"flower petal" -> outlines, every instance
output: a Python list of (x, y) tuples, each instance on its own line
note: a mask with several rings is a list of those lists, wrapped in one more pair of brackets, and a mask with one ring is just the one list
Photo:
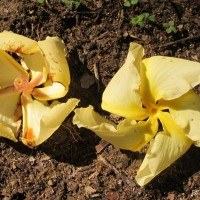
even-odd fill
[(19, 118), (20, 120), (21, 115), (19, 102), (20, 98), (20, 93), (16, 91), (15, 91), (14, 87), (8, 87), (10, 88), (5, 88), (0, 90), (0, 106), (0, 136), (2, 136), (10, 139), (14, 141), (17, 141), (15, 137), (18, 134), (20, 125), (21, 124)]
[(38, 101), (36, 100), (32, 100), (30, 96), (28, 100), (27, 97), (22, 96), (23, 110), (23, 130), (22, 137), (21, 139), (24, 144), (30, 146), (36, 146), (40, 144), (49, 138), (59, 127), (64, 120), (75, 107), (78, 103), (79, 101), (76, 99), (70, 99), (65, 103), (59, 103), (58, 101), (54, 101), (49, 107), (47, 103)]
[(182, 59), (178, 58), (159, 56), (153, 56), (155, 57), (148, 58), (143, 60), (143, 65), (144, 63), (143, 70), (145, 71), (147, 79), (148, 79), (149, 83), (150, 90), (155, 102), (160, 99), (171, 100), (177, 98), (181, 96), (200, 83), (200, 63)]
[(20, 77), (27, 78), (28, 76), (28, 75), (21, 65), (17, 62), (8, 54), (2, 50), (0, 50), (0, 61), (1, 65), (0, 70), (0, 89), (5, 87), (10, 86), (14, 84), (14, 81), (17, 77), (22, 78)]
[(4, 137), (11, 140), (15, 142), (17, 142), (17, 140), (14, 133), (13, 134), (13, 130), (9, 127), (5, 125), (0, 123), (0, 136), (3, 137)]
[[(106, 88), (103, 94), (102, 101), (102, 108), (105, 110), (118, 115), (122, 116), (126, 118), (131, 118), (136, 120), (140, 120), (144, 119), (148, 116), (146, 112), (142, 107), (141, 97), (140, 94), (140, 76), (137, 67), (139, 68), (140, 66), (135, 67), (135, 64), (139, 65), (141, 61), (143, 54), (143, 49), (140, 45), (133, 43), (130, 47), (128, 55), (125, 63), (119, 70), (112, 79)], [(136, 59), (135, 55), (138, 55), (138, 58)]]
[(47, 79), (47, 75), (49, 71), (48, 65), (46, 64), (44, 56), (43, 56), (41, 51), (40, 50), (38, 46), (38, 51), (33, 53), (29, 55), (22, 55), (22, 58), (21, 63), (24, 68), (30, 70), (31, 80), (32, 81), (36, 80), (40, 75), (41, 77), (39, 81), (38, 81), (36, 86), (40, 85), (46, 81)]
[(144, 146), (153, 138), (156, 133), (158, 128), (158, 124), (156, 119), (150, 119), (147, 121), (136, 123), (136, 121), (132, 120), (128, 120), (126, 119), (121, 122), (117, 125), (108, 120), (104, 118), (94, 111), (92, 106), (87, 107), (89, 108), (83, 108), (75, 109), (75, 115), (73, 119), (73, 123), (77, 125), (80, 129), (80, 127), (84, 127), (89, 129), (96, 133), (98, 136), (114, 145), (115, 146), (122, 149), (125, 149), (133, 151), (138, 151)]
[(47, 75), (48, 69), (41, 51), (39, 47), (37, 42), (31, 39), (21, 35), (14, 33), (10, 31), (4, 31), (0, 33), (0, 49), (2, 49), (6, 51), (16, 53), (22, 57), (22, 66), (26, 69), (28, 68), (31, 72), (31, 80), (35, 79), (38, 75), (38, 74), (42, 73), (43, 77), (39, 83), (38, 84), (38, 85), (44, 83), (47, 77)]
[(52, 82), (50, 86), (46, 86), (41, 88), (34, 88), (33, 93), (32, 91), (32, 95), (35, 96), (33, 97), (39, 100), (50, 100), (60, 98), (61, 96), (65, 96), (67, 92), (65, 87), (60, 83), (56, 82), (53, 83)]
[[(49, 66), (50, 71), (49, 74), (49, 80), (53, 82), (52, 83), (56, 82), (61, 83), (65, 88), (65, 90), (67, 93), (70, 82), (70, 74), (68, 65), (67, 61), (65, 57), (65, 46), (62, 40), (57, 37), (47, 37), (46, 40), (42, 41), (39, 41), (38, 44), (44, 55), (48, 66)], [(63, 97), (63, 95), (60, 95), (60, 97)], [(55, 89), (53, 88), (52, 88), (53, 90)]]
[(0, 33), (0, 49), (2, 49), (9, 52), (24, 54), (31, 54), (39, 49), (38, 48), (37, 42), (24, 36), (17, 34), (14, 33), (10, 31), (4, 31)]
[(199, 132), (200, 118), (200, 96), (199, 96), (192, 90), (191, 90), (184, 95), (177, 99), (166, 102), (166, 103), (169, 107), (169, 110), (172, 117), (175, 122), (182, 128), (183, 128), (188, 137), (196, 143), (194, 144), (200, 147), (200, 136)]
[(192, 143), (192, 142), (184, 133), (182, 129), (175, 124), (169, 114), (170, 113), (165, 113), (163, 112), (160, 116), (160, 121), (161, 119), (164, 129), (164, 131), (160, 132), (156, 135), (155, 139), (151, 141), (150, 146), (145, 157), (143, 162), (136, 176), (136, 180), (139, 185), (143, 186), (149, 182), (162, 171), (172, 164), (174, 162), (184, 154), (190, 147)]

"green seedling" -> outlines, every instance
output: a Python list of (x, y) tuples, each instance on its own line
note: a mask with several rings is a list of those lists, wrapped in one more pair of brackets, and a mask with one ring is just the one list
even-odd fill
[[(70, 10), (73, 8), (76, 8), (74, 9), (78, 8), (82, 1), (83, 0), (61, 0), (62, 3), (65, 3)], [(41, 4), (44, 3), (45, 0), (36, 0), (36, 2)]]
[(74, 9), (78, 8), (82, 1), (83, 0), (61, 0), (61, 2), (65, 3), (71, 11), (72, 8), (76, 8)]
[(138, 0), (126, 0), (124, 3), (125, 8), (126, 7), (130, 7), (136, 5), (138, 2)]
[(131, 23), (134, 25), (137, 25), (141, 28), (143, 28), (146, 22), (148, 21), (153, 22), (155, 21), (155, 17), (154, 16), (149, 14), (150, 13), (142, 13), (142, 14), (138, 16), (131, 19)]
[(37, 3), (42, 3), (40, 4), (44, 3), (44, 0), (36, 0)]
[(177, 31), (177, 30), (174, 25), (174, 21), (170, 20), (172, 21), (169, 21), (165, 23), (163, 23), (163, 26), (168, 34), (172, 33), (172, 32), (176, 33)]

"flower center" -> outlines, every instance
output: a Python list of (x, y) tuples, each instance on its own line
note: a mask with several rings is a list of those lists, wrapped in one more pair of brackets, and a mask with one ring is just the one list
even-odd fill
[(33, 80), (32, 80), (29, 82), (27, 78), (23, 78), (21, 76), (21, 78), (19, 77), (15, 78), (14, 82), (14, 86), (17, 91), (22, 92), (27, 95), (31, 94), (34, 88), (35, 87), (39, 84), (42, 79), (42, 77), (43, 73), (39, 73), (37, 77)]
[(155, 114), (157, 113), (157, 108), (154, 107), (150, 109), (150, 114), (154, 115)]
[(156, 104), (151, 104), (147, 106), (143, 105), (143, 108), (147, 109), (147, 111), (150, 115), (154, 115), (158, 112), (159, 108)]
[(28, 89), (28, 85), (29, 83), (27, 79), (23, 78), (21, 78), (17, 77), (14, 81), (14, 86), (16, 90), (22, 92), (20, 91), (24, 91)]

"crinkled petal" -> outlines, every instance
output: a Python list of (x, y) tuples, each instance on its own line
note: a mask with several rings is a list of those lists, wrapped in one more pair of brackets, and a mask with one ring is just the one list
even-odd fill
[[(142, 105), (140, 93), (140, 76), (137, 67), (139, 68), (139, 66), (136, 67), (135, 64), (139, 65), (141, 61), (143, 54), (143, 49), (140, 45), (133, 43), (130, 47), (128, 55), (125, 63), (114, 76), (106, 88), (103, 94), (102, 101), (102, 107), (103, 109), (115, 114), (122, 116), (126, 118), (131, 118), (136, 120), (140, 120), (144, 119), (148, 116), (146, 112), (142, 107)], [(138, 56), (137, 60), (134, 55)]]
[[(65, 88), (65, 90), (67, 93), (70, 82), (70, 74), (68, 65), (67, 61), (65, 57), (65, 46), (62, 40), (57, 37), (47, 37), (46, 40), (42, 41), (39, 41), (38, 44), (43, 53), (50, 71), (49, 74), (49, 79), (52, 83), (56, 82), (61, 83)], [(59, 93), (61, 98), (62, 96), (63, 98), (63, 93)], [(52, 87), (52, 90), (54, 90), (54, 87)]]
[(75, 115), (73, 119), (73, 123), (77, 125), (79, 128), (82, 127), (89, 129), (96, 133), (98, 136), (119, 148), (133, 151), (137, 151), (139, 150), (144, 146), (153, 138), (156, 133), (158, 128), (158, 124), (156, 119), (151, 119), (137, 123), (133, 120), (128, 120), (126, 119), (122, 121), (117, 125), (108, 120), (104, 118), (94, 111), (92, 106), (87, 107), (89, 108), (81, 108), (75, 109)]
[(24, 36), (14, 33), (10, 31), (4, 31), (0, 33), (0, 49), (2, 49), (9, 52), (24, 54), (31, 54), (36, 51), (38, 51), (38, 47), (37, 42)]
[(1, 62), (0, 71), (0, 89), (5, 87), (10, 86), (14, 84), (14, 81), (17, 77), (22, 78), (22, 77), (27, 79), (28, 75), (21, 65), (17, 62), (8, 54), (2, 50), (0, 50), (0, 64)]
[(31, 81), (33, 81), (38, 78), (37, 77), (42, 75), (42, 76), (38, 82), (36, 86), (43, 84), (47, 79), (47, 77), (49, 70), (48, 66), (45, 61), (45, 59), (38, 46), (38, 51), (33, 53), (29, 55), (22, 55), (22, 57), (23, 57), (21, 62), (24, 68), (30, 70)]
[(14, 87), (8, 87), (10, 88), (5, 88), (0, 90), (0, 132), (0, 136), (2, 136), (10, 139), (14, 141), (17, 141), (15, 137), (18, 134), (20, 125), (21, 109), (19, 108), (21, 108), (19, 104), (20, 98), (20, 93), (16, 91), (15, 91)]
[(35, 79), (38, 75), (41, 72), (43, 76), (41, 80), (38, 84), (39, 85), (45, 82), (47, 77), (48, 69), (47, 64), (46, 66), (45, 60), (39, 47), (37, 42), (31, 39), (21, 35), (14, 33), (10, 31), (4, 31), (0, 33), (0, 49), (2, 49), (6, 51), (16, 53), (22, 57), (22, 65), (25, 69), (29, 68), (31, 75), (31, 80)]
[(174, 123), (172, 118), (169, 115), (169, 113), (164, 113), (160, 114), (160, 119), (163, 125), (164, 131), (158, 133), (155, 138), (151, 141), (150, 146), (145, 157), (141, 166), (136, 176), (136, 180), (139, 185), (143, 186), (149, 182), (156, 176), (183, 155), (190, 147), (192, 143), (192, 141), (187, 137), (183, 131), (178, 125)]
[(150, 90), (155, 102), (158, 100), (162, 99), (169, 100), (175, 99), (181, 96), (200, 83), (200, 63), (182, 59), (178, 58), (159, 56), (155, 56), (143, 60), (143, 65), (144, 63), (143, 69), (145, 72), (149, 85)]
[(169, 110), (172, 117), (177, 124), (182, 128), (183, 128), (188, 137), (196, 143), (194, 144), (200, 147), (200, 136), (199, 132), (200, 122), (200, 96), (198, 96), (193, 90), (189, 91), (189, 92), (177, 99), (165, 102), (162, 102), (169, 106)]
[(65, 103), (59, 103), (58, 101), (54, 101), (50, 106), (47, 103), (38, 101), (39, 100), (32, 100), (30, 96), (29, 98), (22, 96), (23, 110), (23, 130), (22, 137), (21, 139), (24, 144), (30, 146), (36, 146), (40, 144), (49, 138), (59, 127), (64, 120), (75, 107), (78, 104), (79, 100), (75, 99), (70, 99)]

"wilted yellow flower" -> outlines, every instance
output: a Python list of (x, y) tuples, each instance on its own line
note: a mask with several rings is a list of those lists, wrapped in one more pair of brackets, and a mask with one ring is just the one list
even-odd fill
[[(18, 135), (21, 123), (21, 117), (23, 120), (23, 127), (21, 139), (24, 144), (31, 146), (39, 145), (52, 135), (58, 128), (64, 120), (67, 115), (71, 112), (78, 103), (78, 99), (70, 99), (65, 103), (60, 103), (55, 100), (49, 106), (47, 100), (53, 100), (59, 98), (64, 97), (68, 91), (70, 80), (70, 75), (68, 65), (65, 56), (65, 48), (63, 42), (57, 37), (47, 37), (46, 40), (37, 42), (26, 37), (10, 32), (5, 31), (0, 34), (0, 101), (1, 105), (0, 110), (0, 136), (8, 138), (14, 141), (17, 141), (16, 136)], [(21, 65), (12, 57), (6, 52), (15, 53), (21, 60)]]
[(200, 97), (191, 89), (200, 83), (200, 63), (190, 61), (182, 59), (170, 57), (158, 56), (142, 59), (144, 55), (144, 51), (143, 47), (135, 43), (131, 43), (127, 59), (125, 63), (115, 75), (108, 85), (103, 94), (102, 101), (102, 109), (126, 118), (117, 125), (104, 118), (94, 111), (92, 106), (76, 109), (73, 123), (80, 127), (84, 127), (93, 131), (99, 136), (117, 147), (133, 151), (138, 151), (150, 142), (150, 145), (143, 162), (137, 174), (136, 179), (139, 185), (143, 186), (153, 179), (157, 175), (185, 153), (193, 143), (197, 146), (200, 146), (200, 136), (199, 132), (200, 120)]

